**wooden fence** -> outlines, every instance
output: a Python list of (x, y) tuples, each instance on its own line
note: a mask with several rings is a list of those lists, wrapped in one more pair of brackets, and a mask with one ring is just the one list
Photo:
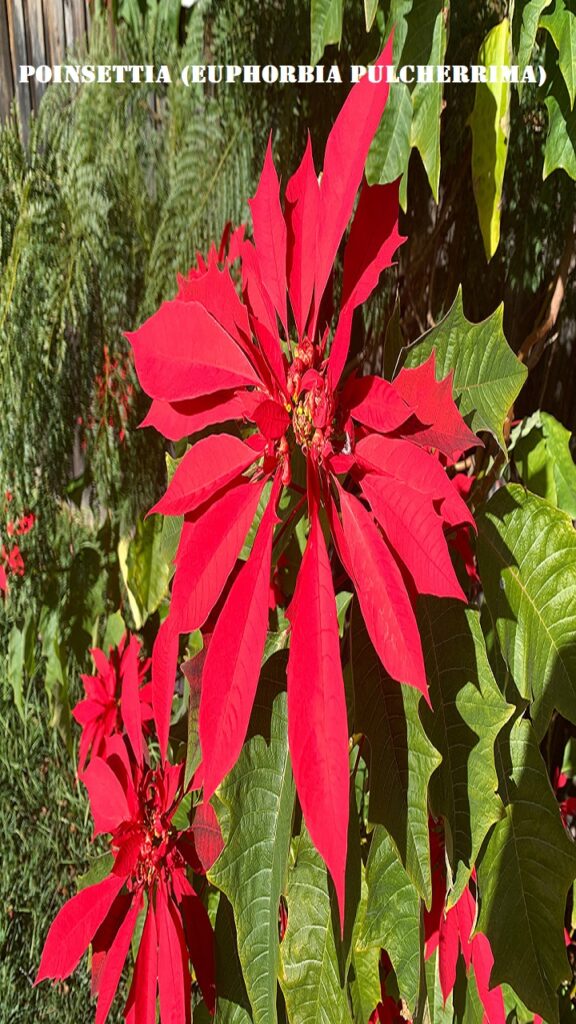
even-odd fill
[(19, 83), (19, 65), (53, 65), (62, 63), (66, 52), (72, 45), (80, 43), (89, 30), (89, 0), (0, 0), (0, 122), (6, 118), (12, 101), (15, 96), (23, 127), (25, 131), (31, 112), (37, 110), (45, 85), (34, 81)]

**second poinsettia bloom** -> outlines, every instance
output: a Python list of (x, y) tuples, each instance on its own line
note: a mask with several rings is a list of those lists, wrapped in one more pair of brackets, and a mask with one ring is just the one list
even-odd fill
[(153, 716), (151, 701), (151, 684), (144, 682), (151, 660), (141, 658), (141, 644), (137, 637), (125, 634), (116, 647), (110, 647), (108, 658), (100, 648), (94, 648), (91, 652), (96, 670), (96, 675), (81, 675), (86, 696), (72, 709), (72, 715), (82, 728), (78, 757), (78, 775), (82, 775), (89, 757), (105, 755), (107, 743), (112, 736), (126, 731), (136, 758), (141, 760), (143, 749), (143, 737)]
[[(387, 100), (388, 85), (373, 85), (366, 76), (352, 89), (329, 135), (319, 181), (310, 143), (281, 200), (280, 185), (269, 145), (256, 195), (251, 201), (253, 241), (234, 235), (234, 253), (212, 252), (180, 285), (176, 300), (165, 303), (131, 338), (139, 382), (154, 401), (146, 421), (173, 441), (233, 420), (254, 426), (248, 437), (220, 430), (195, 442), (180, 463), (155, 513), (185, 516), (168, 614), (154, 648), (154, 709), (162, 750), (166, 749), (180, 635), (202, 626), (228, 587), (204, 666), (199, 718), (204, 794), (207, 799), (236, 761), (244, 741), (257, 686), (268, 624), (271, 573), (275, 563), (275, 537), (283, 493), (291, 488), (297, 500), (291, 515), (308, 513), (309, 534), (288, 613), (291, 629), (288, 675), (288, 731), (295, 780), (306, 824), (333, 877), (342, 915), (348, 820), (349, 736), (328, 533), (355, 591), (373, 644), (390, 676), (428, 695), (423, 653), (413, 605), (418, 592), (465, 599), (448, 552), (444, 531), (474, 521), (436, 455), (452, 460), (477, 442), (453, 402), (450, 378), (437, 383), (433, 356), (419, 369), (403, 370), (392, 384), (377, 376), (343, 378), (355, 309), (368, 298), (403, 240), (398, 231), (398, 184), (369, 187), (362, 178), (366, 156)], [(332, 331), (332, 276), (338, 249), (351, 218), (344, 258), (340, 310)], [(266, 501), (250, 554), (230, 586), (228, 582), (264, 495)], [(235, 257), (240, 267), (242, 292), (239, 296), (229, 270)], [(390, 43), (377, 63), (391, 63)]]
[[(199, 988), (211, 1013), (215, 1006), (213, 931), (205, 908), (190, 881), (189, 872), (203, 873), (211, 862), (203, 861), (197, 846), (196, 814), (191, 826), (179, 828), (174, 819), (182, 800), (184, 766), (165, 763), (152, 769), (144, 756), (139, 762), (131, 757), (124, 740), (117, 734), (108, 743), (106, 758), (93, 757), (82, 778), (89, 794), (95, 835), (109, 833), (113, 862), (108, 876), (78, 892), (62, 907), (49, 930), (35, 984), (47, 978), (63, 979), (73, 972), (91, 943), (92, 993), (98, 997), (95, 1024), (104, 1024), (108, 1016), (140, 917), (142, 928), (130, 990), (124, 1013), (127, 1024), (155, 1024), (158, 997), (161, 1023), (188, 1024), (191, 1020), (191, 961)], [(207, 819), (202, 816), (199, 832), (201, 845)]]

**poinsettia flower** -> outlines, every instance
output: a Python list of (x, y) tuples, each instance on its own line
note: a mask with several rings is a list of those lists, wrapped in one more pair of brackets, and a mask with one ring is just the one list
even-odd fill
[(187, 871), (204, 872), (197, 852), (193, 825), (181, 830), (173, 822), (183, 794), (183, 765), (173, 766), (165, 762), (155, 770), (129, 756), (124, 739), (117, 735), (109, 741), (106, 758), (93, 757), (83, 776), (89, 796), (96, 834), (111, 833), (110, 846), (114, 863), (108, 876), (80, 891), (63, 906), (50, 927), (35, 984), (47, 978), (62, 979), (71, 974), (92, 943), (92, 993), (98, 997), (95, 1023), (103, 1024), (110, 1010), (139, 917), (143, 916), (143, 929), (124, 1015), (128, 1024), (153, 1024), (156, 1020), (156, 999), (159, 994), (160, 1019), (163, 1024), (188, 1024), (191, 1020), (191, 988), (190, 961), (208, 1008), (213, 1012), (215, 999), (213, 933), (207, 912), (189, 879)]
[(110, 648), (108, 658), (100, 648), (90, 650), (98, 674), (81, 676), (86, 695), (85, 699), (77, 703), (71, 713), (82, 728), (78, 759), (78, 775), (82, 775), (89, 756), (103, 755), (110, 737), (125, 730), (137, 761), (142, 759), (143, 735), (147, 730), (147, 724), (153, 717), (151, 698), (151, 684), (142, 685), (151, 661), (140, 658), (141, 644), (137, 637), (124, 635), (116, 648)]
[[(252, 207), (253, 239), (237, 242), (243, 296), (239, 297), (230, 274), (230, 252), (221, 268), (215, 246), (207, 263), (180, 281), (176, 300), (167, 302), (130, 337), (140, 384), (154, 401), (146, 421), (174, 440), (234, 419), (253, 424), (254, 432), (243, 441), (236, 433), (220, 431), (197, 440), (183, 458), (154, 512), (185, 517), (176, 563), (169, 616), (163, 623), (153, 651), (155, 685), (153, 703), (161, 749), (166, 751), (180, 634), (202, 626), (228, 586), (204, 666), (199, 722), (205, 798), (209, 797), (235, 762), (242, 747), (257, 686), (268, 621), (275, 532), (282, 492), (292, 487), (302, 497), (292, 514), (307, 512), (311, 529), (288, 613), (291, 636), (288, 670), (288, 731), (293, 770), (305, 822), (332, 875), (343, 920), (349, 782), (348, 731), (334, 588), (325, 532), (328, 524), (337, 553), (356, 591), (369, 634), (386, 669), (395, 678), (428, 694), (423, 655), (413, 605), (418, 592), (465, 599), (451, 562), (443, 530), (474, 520), (433, 452), (455, 458), (478, 441), (462, 419), (452, 397), (451, 377), (436, 381), (434, 355), (418, 369), (402, 370), (392, 384), (377, 376), (343, 378), (355, 309), (369, 296), (403, 240), (398, 231), (398, 184), (369, 187), (363, 179), (365, 160), (388, 96), (387, 84), (373, 85), (366, 76), (352, 89), (328, 137), (321, 180), (317, 177), (310, 140), (300, 165), (286, 186), (283, 206), (270, 144)], [(334, 332), (330, 334), (332, 270), (339, 248), (360, 191), (344, 255), (341, 305)], [(229, 580), (262, 498), (266, 505), (248, 558), (230, 585)], [(390, 42), (377, 63), (391, 62)], [(305, 494), (293, 480), (307, 479)]]
[(36, 521), (36, 517), (33, 513), (29, 513), (19, 518), (16, 528), (16, 532), (20, 535), (24, 535), (31, 531)]
[(477, 915), (476, 899), (469, 887), (465, 889), (458, 901), (452, 908), (446, 911), (446, 866), (444, 850), (444, 840), (438, 828), (431, 826), (430, 835), (432, 866), (432, 904), (429, 911), (425, 911), (424, 920), (426, 960), (438, 949), (439, 977), (444, 1003), (455, 986), (458, 957), (462, 953), (467, 973), (473, 968), (478, 992), (484, 1011), (484, 1024), (504, 1024), (506, 1017), (501, 986), (490, 988), (490, 976), (494, 961), (488, 937), (478, 931), (472, 938)]
[(0, 553), (2, 559), (7, 570), (14, 575), (23, 576), (25, 571), (25, 566), (19, 546), (14, 544), (9, 551), (3, 544)]

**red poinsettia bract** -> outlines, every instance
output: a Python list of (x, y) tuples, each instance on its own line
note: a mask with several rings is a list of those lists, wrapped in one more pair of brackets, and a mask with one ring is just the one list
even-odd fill
[[(227, 264), (220, 270), (216, 250), (181, 283), (176, 300), (167, 302), (130, 337), (140, 384), (154, 401), (146, 421), (174, 440), (234, 419), (252, 423), (256, 431), (244, 441), (236, 433), (220, 432), (198, 439), (183, 458), (155, 512), (185, 517), (168, 614), (154, 648), (154, 710), (162, 751), (166, 751), (179, 636), (203, 625), (223, 593), (267, 485), (271, 488), (249, 557), (227, 590), (204, 665), (199, 721), (205, 799), (209, 797), (240, 755), (256, 690), (268, 623), (270, 582), (279, 503), (283, 490), (293, 487), (307, 508), (310, 530), (288, 616), (292, 626), (288, 670), (288, 731), (293, 771), (306, 825), (333, 877), (342, 914), (348, 816), (348, 729), (332, 571), (325, 531), (329, 525), (336, 551), (356, 591), (369, 634), (387, 671), (427, 695), (426, 675), (413, 601), (418, 592), (465, 599), (452, 566), (443, 530), (474, 521), (432, 449), (452, 459), (477, 442), (453, 403), (450, 377), (437, 383), (433, 356), (419, 369), (403, 370), (392, 384), (377, 376), (341, 378), (347, 358), (354, 310), (369, 296), (403, 240), (398, 233), (398, 184), (368, 187), (362, 176), (367, 153), (386, 103), (388, 87), (363, 79), (352, 89), (328, 137), (321, 180), (317, 178), (310, 141), (281, 203), (279, 182), (269, 146), (256, 195), (251, 202), (253, 241), (234, 236), (242, 273), (242, 299), (237, 293)], [(340, 312), (333, 337), (329, 340), (332, 271), (337, 252), (361, 189), (345, 250)], [(306, 492), (296, 484), (299, 462), (305, 466)], [(390, 43), (378, 63), (391, 61)]]
[(182, 795), (183, 767), (165, 763), (156, 769), (130, 759), (124, 740), (118, 734), (108, 741), (107, 758), (93, 757), (82, 778), (89, 794), (96, 834), (110, 833), (114, 862), (109, 876), (77, 893), (61, 908), (48, 933), (36, 981), (65, 978), (74, 970), (88, 947), (92, 943), (92, 992), (98, 996), (95, 1023), (102, 1024), (108, 1016), (140, 914), (145, 918), (124, 1016), (129, 1024), (155, 1024), (157, 992), (162, 1023), (191, 1021), (191, 962), (208, 1008), (213, 1011), (215, 999), (213, 933), (206, 909), (188, 879), (187, 869), (204, 870), (196, 848), (194, 828), (178, 829), (172, 821)]
[(141, 762), (143, 753), (143, 731), (147, 728), (146, 723), (152, 719), (151, 684), (142, 685), (151, 661), (140, 658), (141, 643), (135, 635), (129, 638), (125, 634), (116, 648), (110, 648), (108, 659), (100, 648), (94, 648), (91, 652), (97, 672), (96, 676), (82, 675), (86, 698), (76, 704), (72, 712), (73, 716), (82, 728), (78, 760), (78, 774), (82, 775), (89, 756), (105, 755), (107, 741), (113, 735), (126, 731), (135, 757)]

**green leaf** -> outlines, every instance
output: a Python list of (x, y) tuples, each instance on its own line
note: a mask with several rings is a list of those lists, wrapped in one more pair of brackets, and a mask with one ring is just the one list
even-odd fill
[(428, 739), (419, 716), (420, 693), (410, 687), (401, 685), (386, 673), (368, 636), (362, 617), (355, 607), (352, 617), (351, 644), (355, 698), (355, 729), (366, 736), (370, 745), (370, 778), (369, 821), (383, 825), (394, 841), (403, 865), (423, 899), (429, 903), (431, 898), (431, 884), (428, 821), (428, 785), (430, 777), (440, 762), (440, 756)]
[(127, 561), (130, 544), (130, 540), (127, 536), (119, 540), (117, 548), (118, 562), (122, 579), (125, 587), (128, 600), (128, 604), (137, 630), (143, 625), (138, 603), (133, 594), (128, 583), (128, 566)]
[(453, 370), (453, 391), (461, 413), (475, 432), (483, 430), (491, 432), (504, 452), (503, 424), (509, 410), (516, 400), (528, 372), (509, 347), (503, 332), (503, 305), (499, 306), (492, 315), (485, 320), (475, 324), (468, 322), (464, 314), (461, 289), (446, 317), (408, 349), (405, 365), (409, 367), (418, 366), (427, 359), (434, 348), (436, 356), (436, 378), (441, 379)]
[(422, 950), (420, 923), (420, 903), (418, 894), (401, 863), (395, 845), (383, 827), (379, 825), (374, 830), (366, 868), (366, 876), (368, 887), (368, 900), (362, 930), (358, 940), (359, 948), (382, 947), (388, 952), (396, 974), (400, 994), (414, 1015), (420, 988), (420, 962)]
[(410, 142), (412, 119), (412, 103), (410, 91), (406, 84), (398, 82), (391, 87), (383, 115), (369, 151), (366, 166), (366, 176), (369, 184), (386, 184), (394, 181), (407, 171), (410, 154)]
[[(393, 47), (393, 62), (395, 66), (400, 64), (408, 32), (408, 19), (414, 5), (414, 0), (390, 0), (389, 11), (386, 23), (385, 38), (388, 38), (393, 28), (394, 30)], [(406, 62), (402, 59), (402, 63)]]
[(311, 62), (313, 66), (319, 62), (326, 46), (332, 44), (340, 44), (342, 32), (343, 10), (343, 0), (312, 0), (311, 7)]
[(553, 83), (551, 91), (545, 100), (548, 112), (548, 132), (545, 145), (544, 156), (543, 178), (546, 179), (555, 169), (563, 169), (572, 179), (576, 180), (576, 107), (570, 111), (569, 98), (567, 92), (562, 83)]
[(572, 458), (569, 445), (571, 434), (564, 426), (548, 413), (538, 411), (526, 420), (513, 432), (510, 450), (513, 454), (516, 467), (527, 488), (568, 513), (572, 519), (576, 519), (576, 465)]
[(239, 555), (239, 559), (247, 560), (251, 551), (258, 528), (265, 510), (268, 504), (272, 487), (272, 483), (266, 483), (259, 500), (254, 518), (243, 545)]
[(84, 889), (101, 881), (110, 874), (114, 863), (114, 855), (110, 852), (105, 852), (92, 860), (87, 871), (83, 874), (78, 876), (76, 880), (78, 890)]
[(576, 737), (570, 737), (566, 744), (563, 755), (561, 770), (561, 772), (568, 775), (572, 778), (576, 775)]
[[(509, 125), (510, 83), (500, 82), (477, 83), (476, 87), (474, 108), (469, 122), (472, 132), (472, 170), (473, 188), (487, 260), (491, 260), (498, 247), (500, 236), (500, 216), (502, 200), (502, 189), (508, 149)], [(511, 36), (509, 19), (505, 18), (490, 31), (479, 49), (478, 64), (485, 66), (511, 64)]]
[(336, 594), (336, 602), (338, 626), (340, 637), (343, 637), (346, 623), (346, 614), (352, 600), (353, 595), (351, 592), (343, 591)]
[(546, 29), (552, 37), (559, 53), (559, 67), (567, 87), (570, 100), (570, 109), (574, 108), (574, 101), (576, 97), (576, 14), (572, 11), (568, 10), (564, 0), (555, 0), (553, 12), (540, 18), (540, 26)]
[(400, 354), (405, 345), (401, 324), (401, 315), (399, 297), (397, 293), (392, 313), (386, 327), (384, 344), (383, 367), (383, 376), (390, 381), (393, 379), (399, 360)]
[(576, 848), (562, 824), (557, 803), (552, 791), (534, 732), (528, 719), (519, 718), (510, 729), (509, 742), (507, 729), (498, 745), (501, 794), (506, 806), (506, 815), (494, 828), (478, 866), (478, 880), (480, 896), (480, 914), (477, 926), (489, 939), (494, 957), (491, 984), (507, 982), (531, 1010), (551, 1022), (558, 1021), (557, 986), (570, 975), (563, 934), (567, 890), (576, 875)]
[(216, 974), (216, 988), (218, 994), (214, 1024), (253, 1024), (249, 1001), (245, 986), (237, 948), (234, 918), (231, 903), (221, 894), (216, 915), (215, 930)]
[(289, 644), (289, 629), (284, 629), (276, 632), (268, 632), (266, 638), (264, 650), (262, 658), (262, 664), (264, 664), (275, 654), (287, 648)]
[(457, 967), (457, 978), (453, 995), (456, 1019), (461, 1020), (462, 1024), (483, 1024), (486, 1016), (479, 994), (473, 964), (467, 976), (464, 967), (464, 963), (460, 957)]
[(280, 980), (290, 1024), (352, 1024), (345, 979), (341, 965), (338, 915), (335, 898), (325, 865), (313, 845), (307, 832), (305, 828), (295, 842), (295, 857), (289, 872), (287, 894), (288, 924), (280, 949), (281, 963)]
[(379, 968), (380, 950), (378, 946), (363, 948), (358, 943), (363, 930), (368, 898), (368, 890), (364, 868), (362, 866), (361, 897), (354, 929), (351, 960), (350, 987), (354, 1020), (355, 1024), (368, 1024), (369, 1019), (381, 997), (381, 988)]
[(175, 828), (180, 831), (184, 831), (190, 827), (190, 813), (192, 805), (192, 793), (190, 792), (185, 794), (180, 801), (175, 812), (172, 817), (172, 823)]
[(25, 718), (23, 702), (24, 651), (25, 643), (25, 637), (24, 630), (20, 630), (16, 625), (13, 625), (10, 631), (8, 641), (8, 677), (12, 688), (14, 703), (23, 722), (25, 722)]
[(512, 37), (513, 51), (516, 56), (516, 60), (519, 66), (519, 77), (521, 78), (526, 66), (530, 63), (536, 39), (541, 14), (543, 10), (551, 4), (553, 0), (516, 0), (514, 7), (512, 26)]
[[(443, 83), (423, 82), (415, 85), (412, 91), (412, 105), (413, 109), (410, 142), (420, 153), (435, 201), (438, 202), (440, 169), (440, 134), (443, 103)], [(416, 65), (439, 66), (444, 63), (447, 41), (447, 22), (449, 7), (443, 0), (415, 0), (411, 13), (408, 18), (408, 32), (407, 41), (402, 57), (403, 62)]]
[(428, 1017), (430, 1024), (452, 1024), (454, 1010), (452, 993), (449, 994), (445, 1004), (441, 988), (439, 974), (438, 951), (434, 950), (433, 954), (425, 961), (425, 971), (427, 994), (427, 1003)]
[(429, 738), (442, 756), (442, 762), (432, 776), (430, 787), (431, 804), (435, 816), (443, 815), (445, 822), (447, 854), (452, 876), (452, 890), (449, 895), (448, 906), (454, 905), (465, 889), (482, 844), (492, 825), (502, 817), (502, 803), (496, 793), (498, 781), (494, 757), (494, 744), (497, 736), (515, 709), (504, 701), (490, 669), (478, 613), (459, 602), (421, 596), (418, 605), (418, 616), (433, 711), (424, 704), (422, 716)]
[(477, 551), (486, 600), (495, 626), (502, 654), (521, 696), (533, 701), (531, 712), (538, 737), (543, 737), (554, 707), (572, 721), (576, 723), (576, 535), (569, 517), (543, 500), (528, 493), (519, 485), (511, 485), (499, 490), (483, 508), (477, 518), (479, 533)]
[(130, 543), (127, 555), (127, 584), (138, 605), (142, 623), (146, 621), (147, 617), (156, 611), (168, 589), (171, 567), (164, 556), (162, 548), (162, 517), (152, 516), (145, 520), (138, 521), (134, 538)]
[(164, 561), (170, 565), (170, 576), (175, 569), (173, 562), (179, 544), (184, 518), (183, 516), (164, 516), (162, 519), (162, 525), (160, 541), (161, 554)]
[(186, 682), (181, 702), (183, 712), (187, 717), (186, 756), (184, 774), (184, 790), (187, 789), (201, 760), (201, 751), (199, 737), (198, 721), (201, 691), (201, 676), (203, 664), (203, 659), (199, 659), (194, 665), (194, 661), (202, 651), (204, 643), (202, 634), (200, 630), (196, 630), (188, 635), (185, 656), (185, 661), (182, 666)]
[(224, 849), (208, 875), (210, 881), (226, 894), (232, 904), (237, 931), (238, 951), (255, 1024), (276, 1021), (276, 982), (279, 958), (278, 919), (280, 898), (286, 880), (295, 792), (288, 751), (286, 705), (286, 693), (278, 691), (285, 674), (285, 657), (280, 653), (268, 661), (264, 667), (252, 719), (249, 737), (235, 766), (218, 789), (215, 806), (225, 841)]
[(120, 611), (117, 611), (108, 617), (103, 639), (103, 650), (107, 653), (110, 647), (116, 647), (119, 643), (126, 631), (126, 626), (124, 620)]
[[(514, 1020), (523, 1024), (533, 1024), (534, 1013), (530, 1012), (510, 986), (502, 983), (501, 987), (505, 1011), (507, 1019)], [(514, 1016), (509, 1018), (510, 1012), (513, 1012)]]
[(364, 0), (364, 7), (366, 31), (368, 32), (371, 30), (378, 8), (378, 0)]
[(542, 412), (541, 417), (546, 444), (553, 467), (558, 507), (569, 514), (572, 519), (576, 519), (576, 467), (570, 449), (570, 443), (571, 433), (561, 423), (548, 413)]

